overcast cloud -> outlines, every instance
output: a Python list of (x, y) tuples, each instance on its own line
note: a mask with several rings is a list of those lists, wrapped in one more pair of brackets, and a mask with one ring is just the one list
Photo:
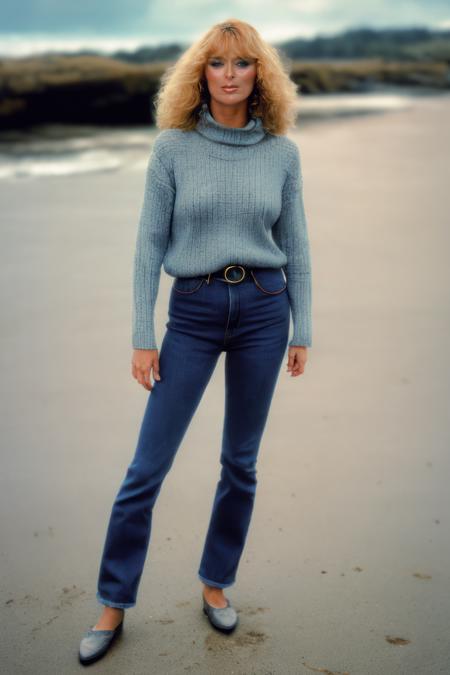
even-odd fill
[(355, 27), (400, 27), (421, 26), (450, 28), (450, 6), (448, 0), (411, 0), (407, 1), (369, 0), (362, 2), (355, 0), (278, 0), (269, 2), (265, 0), (235, 0), (216, 2), (209, 0), (162, 0), (23, 0), (2, 0), (0, 7), (0, 47), (18, 50), (26, 44), (73, 44), (74, 48), (81, 45), (111, 48), (121, 45), (155, 44), (171, 42), (190, 43), (215, 22), (234, 16), (252, 23), (267, 40), (274, 42), (299, 36), (310, 37), (319, 33), (328, 34)]

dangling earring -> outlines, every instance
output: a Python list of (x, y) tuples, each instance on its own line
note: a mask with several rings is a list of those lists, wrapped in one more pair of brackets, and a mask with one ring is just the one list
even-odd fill
[(260, 103), (260, 94), (258, 86), (257, 87), (256, 83), (251, 94), (249, 98), (249, 103), (248, 107), (250, 113), (254, 112), (258, 107)]

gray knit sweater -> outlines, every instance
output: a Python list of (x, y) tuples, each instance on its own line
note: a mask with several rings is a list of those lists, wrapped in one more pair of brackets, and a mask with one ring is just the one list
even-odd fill
[(138, 349), (157, 349), (154, 325), (154, 309), (159, 287), (161, 267), (171, 276), (192, 276), (209, 273), (230, 264), (284, 268), (293, 323), (293, 334), (288, 345), (312, 346), (311, 315), (311, 264), (308, 233), (303, 200), (303, 184), (299, 151), (296, 143), (285, 135), (274, 135), (264, 129), (261, 119), (252, 117), (245, 127), (235, 128), (220, 124), (213, 118), (207, 105), (203, 104), (195, 130), (187, 131), (174, 128), (161, 130), (154, 140), (146, 172), (143, 203), (139, 220), (134, 261), (132, 326), (132, 346)]

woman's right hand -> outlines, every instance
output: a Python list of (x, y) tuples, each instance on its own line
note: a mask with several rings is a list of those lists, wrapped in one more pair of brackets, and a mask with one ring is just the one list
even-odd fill
[(132, 375), (143, 387), (149, 391), (153, 390), (153, 386), (151, 383), (150, 373), (153, 369), (153, 380), (161, 380), (159, 372), (159, 364), (158, 349), (133, 349), (132, 366)]

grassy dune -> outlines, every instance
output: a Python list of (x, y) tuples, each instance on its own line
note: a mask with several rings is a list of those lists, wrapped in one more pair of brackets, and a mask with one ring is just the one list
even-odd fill
[[(152, 100), (158, 89), (160, 78), (170, 62), (135, 64), (112, 58), (88, 55), (62, 56), (51, 56), (0, 60), (0, 129), (11, 129), (52, 122), (65, 123), (129, 125), (153, 123)], [(379, 59), (348, 61), (291, 61), (291, 78), (300, 85), (301, 93), (366, 91), (375, 83), (380, 83), (448, 89), (450, 85), (450, 70), (447, 62), (396, 62)]]
[(366, 91), (373, 83), (382, 84), (412, 86), (425, 86), (438, 89), (450, 89), (450, 65), (446, 62), (421, 62), (389, 61), (381, 59), (345, 61), (310, 61), (294, 62), (291, 71), (291, 76), (293, 80), (300, 84), (302, 93), (310, 93), (346, 91)]

